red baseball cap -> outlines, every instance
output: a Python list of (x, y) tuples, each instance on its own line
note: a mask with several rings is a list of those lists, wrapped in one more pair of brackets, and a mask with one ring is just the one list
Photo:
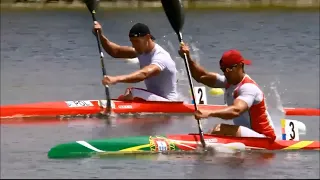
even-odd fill
[(234, 49), (232, 49), (223, 53), (223, 54), (220, 61), (220, 66), (223, 67), (230, 67), (236, 64), (243, 63), (247, 65), (251, 65), (251, 61), (243, 58), (241, 54), (238, 50)]

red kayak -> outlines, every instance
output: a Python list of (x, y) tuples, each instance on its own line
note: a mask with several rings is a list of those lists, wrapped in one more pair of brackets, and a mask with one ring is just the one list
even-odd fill
[[(73, 115), (88, 115), (97, 114), (101, 112), (106, 106), (106, 100), (81, 100), (77, 101), (70, 101), (48, 102), (41, 102), (25, 104), (13, 105), (5, 105), (1, 106), (1, 118), (24, 117), (32, 117), (39, 116), (48, 117), (52, 116)], [(121, 101), (113, 99), (111, 102), (113, 112), (116, 113), (194, 113), (194, 105), (182, 102), (144, 101)], [(313, 108), (284, 108), (286, 116), (320, 116), (320, 110)], [(211, 110), (220, 109), (225, 107), (225, 105), (203, 105), (201, 104), (197, 106), (201, 109)]]
[[(277, 140), (272, 142), (267, 138), (244, 137), (219, 136), (217, 135), (205, 135), (204, 138), (207, 143), (215, 143), (226, 144), (235, 143), (240, 143), (244, 144), (246, 149), (259, 150), (257, 149), (274, 150), (299, 150), (297, 149), (306, 150), (320, 150), (320, 141), (299, 141)], [(186, 135), (168, 135), (165, 137), (171, 141), (169, 142), (174, 142), (176, 145), (180, 143), (179, 149), (184, 150), (192, 150), (196, 148), (196, 146), (200, 144), (200, 138), (199, 134), (190, 134)]]

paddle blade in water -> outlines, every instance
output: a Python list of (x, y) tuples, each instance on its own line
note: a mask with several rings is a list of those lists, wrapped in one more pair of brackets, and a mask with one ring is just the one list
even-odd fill
[(99, 1), (100, 0), (83, 0), (83, 1), (86, 5), (90, 12), (94, 13), (97, 9)]
[(184, 13), (183, 6), (181, 0), (161, 0), (162, 6), (169, 21), (172, 27), (177, 34), (179, 34), (184, 24)]

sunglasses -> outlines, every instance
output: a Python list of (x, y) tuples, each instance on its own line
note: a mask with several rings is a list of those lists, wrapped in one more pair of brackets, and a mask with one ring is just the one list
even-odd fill
[(227, 72), (231, 72), (233, 68), (237, 66), (239, 64), (234, 64), (236, 65), (233, 65), (229, 67), (220, 67), (220, 68), (224, 73)]

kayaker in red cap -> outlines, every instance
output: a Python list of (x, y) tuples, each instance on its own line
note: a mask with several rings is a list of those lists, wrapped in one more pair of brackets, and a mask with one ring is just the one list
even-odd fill
[(121, 46), (111, 41), (103, 34), (101, 25), (96, 21), (93, 28), (94, 35), (96, 31), (98, 31), (103, 48), (109, 55), (115, 58), (122, 58), (126, 59), (131, 58), (138, 58), (140, 67), (140, 69), (132, 73), (115, 76), (105, 76), (102, 81), (102, 85), (113, 85), (119, 83), (136, 83), (144, 81), (146, 89), (136, 88), (128, 88), (125, 93), (118, 98), (120, 100), (135, 100), (135, 99), (151, 101), (174, 101), (178, 100), (177, 86), (176, 65), (168, 52), (153, 40), (156, 40), (151, 34), (149, 27), (142, 23), (137, 23), (133, 25), (128, 34), (128, 36), (132, 46)]
[(273, 123), (267, 109), (264, 94), (255, 81), (250, 78), (245, 72), (244, 65), (250, 65), (251, 61), (243, 58), (240, 52), (234, 49), (224, 52), (219, 63), (223, 75), (216, 73), (207, 71), (193, 60), (190, 55), (188, 45), (181, 44), (179, 52), (181, 54), (186, 53), (188, 60), (191, 73), (193, 78), (198, 82), (213, 88), (225, 88), (225, 102), (228, 106), (226, 108), (218, 110), (199, 110), (195, 112), (195, 118), (198, 119), (211, 117), (215, 117), (227, 120), (233, 120), (234, 125), (226, 124), (221, 123), (215, 126), (210, 132), (212, 134), (236, 136), (237, 137), (268, 137), (272, 140), (276, 140), (276, 137)]

